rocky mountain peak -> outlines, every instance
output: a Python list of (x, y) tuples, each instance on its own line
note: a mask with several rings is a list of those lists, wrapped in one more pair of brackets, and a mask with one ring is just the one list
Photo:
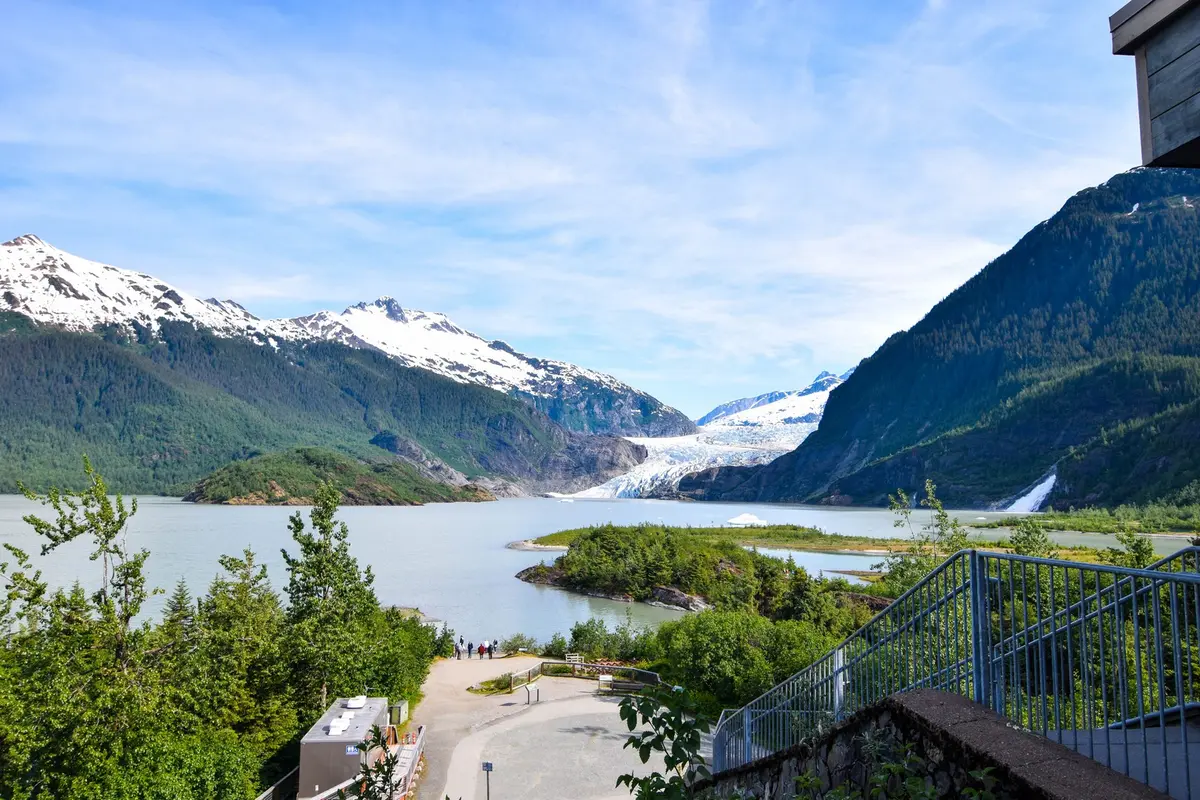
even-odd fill
[(26, 234), (17, 237), (12, 240), (5, 242), (0, 246), (9, 247), (38, 246), (46, 244), (38, 236), (31, 234)]
[(397, 322), (406, 323), (411, 321), (413, 312), (404, 309), (396, 299), (390, 296), (384, 295), (371, 302), (362, 302), (352, 305), (346, 309), (344, 313), (349, 313), (355, 310), (370, 312), (376, 310), (383, 311), (385, 316), (389, 319)]

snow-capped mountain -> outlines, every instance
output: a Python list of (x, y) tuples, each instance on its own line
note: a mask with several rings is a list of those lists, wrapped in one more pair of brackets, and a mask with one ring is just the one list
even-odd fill
[(721, 404), (697, 420), (696, 424), (702, 427), (721, 420), (726, 424), (763, 424), (772, 422), (801, 421), (797, 418), (815, 413), (819, 416), (830, 391), (846, 380), (853, 371), (853, 368), (840, 376), (823, 370), (811, 384), (800, 390), (772, 392), (749, 398), (743, 398)]
[(222, 337), (245, 336), (274, 345), (284, 341), (332, 340), (352, 347), (376, 349), (407, 365), (437, 373), (462, 383), (470, 383), (521, 396), (567, 428), (585, 432), (661, 436), (692, 433), (697, 428), (685, 415), (609, 375), (564, 362), (524, 356), (502, 341), (489, 341), (452, 323), (444, 314), (406, 309), (390, 297), (351, 306), (342, 312), (324, 311), (294, 319), (263, 320), (231, 300), (201, 300), (152, 276), (84, 259), (54, 247), (28, 234), (0, 245), (0, 311), (15, 311), (36, 321), (87, 332), (99, 325), (139, 326), (154, 331), (162, 318), (206, 327)]
[(725, 466), (748, 466), (766, 463), (795, 448), (816, 429), (831, 391), (851, 375), (851, 370), (840, 376), (823, 371), (805, 388), (793, 391), (782, 391), (731, 401), (717, 407), (697, 421), (701, 426), (697, 434), (675, 437), (630, 439), (647, 448), (648, 458), (629, 472), (578, 494), (584, 498), (671, 496), (683, 476), (712, 467)]
[(287, 320), (261, 320), (233, 301), (200, 300), (152, 276), (91, 261), (62, 251), (32, 235), (25, 235), (0, 245), (0, 309), (21, 313), (37, 321), (77, 331), (89, 331), (100, 325), (138, 325), (154, 330), (162, 318), (205, 326), (222, 336), (259, 335), (284, 339), (305, 336), (303, 328)]
[(502, 341), (489, 341), (456, 325), (444, 314), (402, 308), (395, 299), (385, 296), (373, 302), (358, 303), (340, 312), (323, 311), (289, 321), (300, 326), (317, 338), (331, 340), (358, 347), (368, 346), (378, 349), (407, 364), (429, 370), (463, 383), (477, 383), (503, 392), (518, 391), (536, 395), (552, 395), (559, 381), (584, 379), (612, 388), (629, 388), (613, 377), (564, 362), (532, 358), (519, 353)]
[(696, 428), (682, 413), (609, 375), (565, 362), (526, 356), (502, 341), (489, 341), (460, 327), (443, 314), (406, 309), (390, 296), (354, 305), (340, 313), (325, 311), (288, 321), (300, 326), (315, 338), (337, 341), (355, 347), (373, 347), (408, 365), (437, 373), (460, 382), (479, 384), (495, 390), (525, 397), (531, 404), (568, 428), (586, 432), (625, 435), (670, 436), (692, 432)]

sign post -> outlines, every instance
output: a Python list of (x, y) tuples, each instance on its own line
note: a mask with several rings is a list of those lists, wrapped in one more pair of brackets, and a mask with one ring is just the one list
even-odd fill
[(486, 784), (486, 796), (487, 800), (490, 800), (490, 775), (493, 770), (493, 763), (489, 761), (484, 761), (482, 764), (482, 770), (485, 774)]

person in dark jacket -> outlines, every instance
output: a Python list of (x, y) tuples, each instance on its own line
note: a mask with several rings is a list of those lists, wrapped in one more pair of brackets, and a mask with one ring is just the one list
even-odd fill
[(473, 642), (469, 642), (467, 645), (467, 656), (468, 660), (470, 659), (474, 646)]
[(487, 652), (489, 660), (493, 658), (495, 649), (495, 642), (494, 640), (488, 643)]

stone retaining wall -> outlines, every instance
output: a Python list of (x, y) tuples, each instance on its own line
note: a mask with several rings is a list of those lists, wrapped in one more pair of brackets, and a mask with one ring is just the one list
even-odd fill
[[(863, 786), (884, 762), (910, 761), (909, 774), (919, 775), (939, 798), (958, 798), (985, 787), (970, 773), (988, 769), (991, 795), (998, 799), (1108, 800), (1161, 799), (1165, 796), (1039, 735), (1022, 730), (995, 713), (959, 695), (924, 689), (895, 695), (844, 720), (814, 742), (798, 746), (696, 784), (698, 796), (707, 800), (747, 799), (772, 800), (818, 797), (836, 786)], [(797, 791), (797, 776), (819, 784), (810, 790)]]

